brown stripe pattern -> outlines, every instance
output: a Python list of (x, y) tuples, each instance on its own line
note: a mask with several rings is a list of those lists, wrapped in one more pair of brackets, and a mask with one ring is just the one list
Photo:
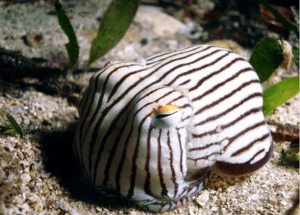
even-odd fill
[(266, 163), (272, 155), (272, 140), (262, 112), (262, 91), (258, 77), (249, 63), (240, 56), (227, 49), (208, 45), (199, 45), (177, 51), (158, 54), (145, 58), (146, 63), (126, 62), (110, 62), (91, 77), (89, 85), (78, 108), (80, 117), (79, 123), (73, 146), (74, 153), (80, 164), (83, 180), (105, 195), (110, 196), (118, 195), (129, 199), (145, 209), (150, 211), (161, 212), (173, 209), (190, 201), (191, 197), (203, 189), (205, 180), (210, 173), (210, 168), (215, 167), (224, 173), (231, 175), (240, 175), (255, 171)]

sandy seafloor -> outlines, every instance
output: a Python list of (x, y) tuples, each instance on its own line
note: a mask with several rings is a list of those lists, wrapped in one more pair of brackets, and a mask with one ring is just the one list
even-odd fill
[[(56, 148), (50, 153), (45, 151), (43, 139), (50, 134), (47, 144), (58, 134), (54, 132), (64, 130), (79, 118), (76, 107), (68, 103), (65, 98), (47, 95), (34, 89), (23, 92), (21, 97), (17, 98), (12, 97), (7, 94), (0, 96), (0, 125), (9, 125), (5, 114), (11, 114), (21, 126), (25, 134), (23, 138), (17, 135), (13, 137), (4, 135), (0, 135), (0, 214), (82, 214), (152, 214), (136, 208), (131, 204), (120, 204), (116, 201), (105, 203), (92, 197), (83, 190), (84, 198), (80, 198), (74, 189), (69, 189), (71, 185), (65, 182), (58, 173), (60, 167), (48, 168), (48, 164), (55, 160), (59, 161), (58, 165), (68, 164), (69, 159), (68, 154), (64, 155), (61, 145), (53, 143)], [(289, 142), (276, 142), (274, 154), (270, 162), (262, 168), (241, 182), (233, 184), (220, 180), (215, 183), (195, 196), (194, 200), (179, 208), (163, 214), (266, 214), (284, 214), (291, 206), (298, 193), (299, 181), (299, 170), (280, 164), (281, 151), (288, 148)], [(44, 10), (48, 11), (52, 9), (34, 2), (34, 5), (13, 5), (9, 8), (1, 8), (0, 13), (7, 21), (4, 30), (0, 36), (0, 45), (6, 49), (15, 50), (21, 49), (24, 55), (28, 57), (37, 57), (42, 55), (46, 57), (53, 56), (56, 51), (61, 52), (64, 61), (66, 57), (63, 44), (66, 43), (66, 38), (57, 24), (56, 18), (52, 16), (42, 19), (37, 18), (46, 16)], [(139, 56), (146, 56), (157, 52), (173, 50), (188, 46), (190, 42), (177, 35), (165, 35), (163, 31), (151, 31), (152, 25), (144, 20), (140, 23), (132, 25), (122, 41), (108, 54), (101, 60), (94, 64), (94, 67), (100, 67), (105, 61), (110, 59), (131, 60)], [(299, 99), (300, 93), (278, 108), (267, 118), (283, 124), (288, 123), (299, 127)], [(84, 26), (76, 26), (76, 22), (81, 19), (75, 16), (73, 20), (81, 48), (80, 64), (86, 61), (90, 40), (97, 30), (89, 30), (97, 27), (97, 21), (86, 22)], [(34, 34), (40, 31), (44, 36), (43, 45), (31, 46), (25, 45), (21, 37), (28, 34)], [(275, 82), (287, 77), (296, 76), (297, 71), (286, 73), (281, 69), (274, 78)], [(142, 38), (147, 38), (149, 43), (143, 47), (140, 43)], [(60, 57), (54, 56), (54, 60), (59, 61)], [(31, 20), (35, 26), (23, 27), (31, 24)], [(87, 80), (89, 75), (87, 75), (81, 80)], [(31, 17), (27, 22), (24, 17)], [(155, 12), (154, 18), (160, 12)], [(164, 22), (169, 23), (166, 17)], [(160, 28), (165, 29), (161, 23)]]

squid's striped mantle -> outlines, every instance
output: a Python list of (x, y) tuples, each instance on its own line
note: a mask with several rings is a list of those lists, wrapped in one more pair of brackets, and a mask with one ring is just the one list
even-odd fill
[(261, 167), (270, 159), (273, 150), (272, 139), (263, 114), (261, 110), (263, 102), (261, 86), (257, 75), (249, 63), (240, 56), (228, 49), (207, 45), (198, 45), (181, 50), (153, 55), (144, 59), (141, 63), (131, 62), (111, 62), (98, 72), (94, 74), (90, 80), (89, 86), (79, 106), (80, 119), (73, 147), (75, 154), (80, 164), (84, 180), (100, 192), (107, 194), (118, 194), (130, 199), (145, 209), (153, 211), (164, 211), (173, 209), (188, 202), (193, 195), (203, 189), (204, 183), (212, 168), (229, 175), (242, 175), (255, 171)]

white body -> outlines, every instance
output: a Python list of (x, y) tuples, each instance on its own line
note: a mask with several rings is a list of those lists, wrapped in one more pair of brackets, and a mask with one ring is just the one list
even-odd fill
[(261, 110), (263, 102), (261, 86), (257, 75), (249, 63), (240, 56), (227, 49), (206, 45), (200, 45), (177, 51), (154, 55), (146, 58), (143, 64), (131, 62), (112, 62), (92, 77), (88, 88), (79, 106), (80, 120), (74, 144), (74, 152), (80, 163), (85, 181), (100, 191), (113, 190), (125, 197), (131, 199), (139, 205), (151, 211), (166, 211), (186, 203), (191, 197), (202, 189), (211, 167), (215, 167), (224, 173), (231, 175), (241, 175), (255, 171), (268, 161), (272, 153), (272, 140), (263, 114)]

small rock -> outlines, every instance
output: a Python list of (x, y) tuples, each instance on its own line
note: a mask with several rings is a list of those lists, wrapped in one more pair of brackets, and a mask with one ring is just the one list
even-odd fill
[(134, 21), (138, 23), (148, 23), (148, 24), (152, 29), (154, 33), (158, 36), (164, 36), (173, 35), (178, 32), (179, 32), (180, 29), (185, 29), (187, 28), (183, 23), (171, 16), (165, 13), (154, 7), (144, 6), (140, 6), (135, 16)]
[(34, 108), (30, 108), (29, 111), (29, 113), (31, 113), (35, 115), (36, 114)]
[(203, 207), (204, 207), (207, 202), (209, 199), (209, 192), (205, 190), (201, 192), (199, 196), (198, 196), (196, 200), (199, 205)]
[(168, 40), (167, 43), (170, 48), (174, 50), (178, 48), (178, 44), (177, 40)]
[(49, 118), (52, 118), (53, 116), (53, 112), (48, 112), (47, 114)]
[(253, 194), (251, 197), (251, 199), (255, 201), (258, 200), (259, 196), (257, 194)]
[(192, 209), (193, 208), (189, 207), (189, 215), (195, 215), (195, 214)]
[(222, 196), (220, 199), (221, 202), (226, 202), (226, 197)]
[(12, 111), (11, 109), (12, 113), (17, 114), (22, 112), (22, 109), (19, 107), (15, 107), (17, 108), (13, 108)]
[(25, 44), (32, 47), (37, 47), (42, 45), (43, 37), (44, 36), (40, 33), (41, 34), (31, 35), (24, 35), (22, 38)]
[(41, 179), (42, 178), (46, 179), (50, 177), (51, 173), (50, 172), (42, 171), (41, 175)]
[(30, 122), (29, 118), (25, 117), (23, 118), (23, 122), (25, 125), (29, 125), (30, 123)]
[(28, 183), (31, 179), (30, 175), (28, 174), (23, 174), (21, 175), (21, 179), (22, 179), (24, 184)]
[(101, 208), (97, 206), (96, 209), (97, 212), (102, 212), (102, 209)]
[(30, 211), (30, 208), (28, 204), (26, 203), (25, 203), (20, 207), (25, 211)]
[(269, 199), (269, 203), (273, 204), (271, 205), (276, 205), (277, 203), (276, 199), (274, 197), (270, 197)]
[(219, 210), (218, 207), (215, 206), (211, 208), (211, 211), (216, 212)]

